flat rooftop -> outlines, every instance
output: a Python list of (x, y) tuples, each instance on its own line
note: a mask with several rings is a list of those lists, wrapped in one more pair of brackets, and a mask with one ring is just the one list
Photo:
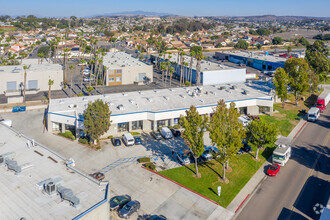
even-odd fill
[[(20, 165), (30, 163), (33, 167), (23, 169), (21, 173), (16, 175), (14, 171), (9, 170), (3, 165), (0, 166), (0, 205), (0, 219), (19, 219), (23, 217), (27, 219), (72, 219), (97, 203), (104, 199), (104, 193), (100, 190), (104, 187), (99, 187), (97, 184), (66, 167), (63, 160), (40, 146), (27, 148), (27, 139), (19, 136), (7, 127), (0, 123), (0, 155), (11, 152), (15, 153), (13, 159)], [(50, 196), (36, 185), (42, 181), (59, 176), (63, 181), (61, 185), (72, 190), (75, 196), (80, 199), (80, 205), (76, 208), (70, 205), (66, 200), (62, 201), (59, 195)]]
[(33, 64), (33, 62), (30, 64), (18, 65), (0, 66), (0, 74), (6, 74), (10, 73), (15, 74), (20, 74), (24, 73), (24, 69), (23, 66), (26, 65), (30, 66), (30, 67), (27, 71), (27, 73), (40, 72), (52, 72), (57, 71), (55, 72), (62, 71), (62, 66), (59, 64), (52, 64), (44, 62), (43, 64)]
[(124, 52), (108, 52), (104, 57), (103, 61), (103, 65), (108, 67), (110, 69), (120, 69), (124, 67), (144, 66), (150, 66), (145, 63), (131, 56), (131, 55)]
[[(103, 95), (79, 97), (75, 97), (63, 99), (52, 99), (49, 108), (49, 112), (57, 113), (70, 114), (74, 115), (74, 111), (78, 114), (83, 113), (88, 106), (88, 102), (92, 102), (98, 99), (101, 99), (109, 104), (112, 116), (116, 115), (146, 111), (157, 112), (189, 108), (191, 104), (197, 107), (201, 106), (216, 105), (219, 100), (223, 99), (228, 102), (251, 99), (262, 98), (270, 99), (270, 88), (262, 82), (256, 82), (236, 84), (214, 85), (200, 86), (203, 92), (195, 96), (191, 95), (197, 90), (197, 87), (187, 87), (140, 91), (108, 94)], [(244, 90), (248, 90), (248, 94), (243, 94)], [(230, 89), (234, 85), (236, 89)], [(123, 109), (119, 109), (120, 105), (122, 105)], [(224, 86), (226, 88), (219, 89)]]
[[(208, 71), (226, 70), (235, 69), (242, 69), (229, 66), (222, 64), (217, 63), (205, 60), (202, 60), (201, 63), (201, 72)], [(171, 62), (177, 62), (178, 58), (178, 54), (176, 53), (174, 53), (169, 56), (173, 56), (169, 59)], [(191, 60), (191, 56), (186, 56), (188, 55), (184, 56), (184, 62), (188, 63), (188, 69), (190, 66)], [(192, 67), (194, 69), (196, 69), (197, 59), (193, 58)], [(164, 57), (167, 59), (168, 59), (169, 55), (168, 54)], [(160, 57), (163, 58), (163, 56)]]
[(287, 59), (286, 58), (272, 55), (266, 55), (265, 52), (261, 51), (224, 51), (222, 52), (217, 52), (215, 53), (220, 53), (233, 55), (247, 58), (251, 58), (265, 61), (274, 62), (281, 62), (285, 63)]

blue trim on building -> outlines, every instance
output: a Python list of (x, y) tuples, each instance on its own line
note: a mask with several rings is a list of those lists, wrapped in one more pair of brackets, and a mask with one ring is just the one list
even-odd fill
[(50, 112), (47, 113), (50, 114), (57, 115), (61, 116), (68, 117), (76, 119), (76, 117), (62, 114)]
[(100, 206), (106, 202), (108, 202), (108, 198), (107, 198), (108, 196), (109, 182), (106, 187), (105, 193), (105, 197), (104, 200), (101, 201), (96, 204), (90, 208), (85, 211), (74, 218), (72, 219), (75, 220), (76, 220), (80, 219), (86, 215)]

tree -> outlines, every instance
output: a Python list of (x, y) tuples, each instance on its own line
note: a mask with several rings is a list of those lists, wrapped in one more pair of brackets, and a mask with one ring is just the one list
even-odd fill
[(107, 103), (102, 101), (103, 100), (98, 99), (96, 101), (92, 103), (92, 102), (88, 103), (88, 106), (86, 110), (83, 115), (84, 119), (84, 123), (83, 121), (85, 127), (84, 132), (87, 136), (89, 136), (91, 140), (96, 140), (102, 135), (106, 132), (108, 131), (111, 122), (110, 119), (111, 112)]
[(264, 36), (269, 36), (270, 34), (270, 30), (266, 28), (262, 27), (263, 28), (258, 28), (256, 31), (259, 35)]
[(325, 82), (330, 72), (330, 63), (328, 58), (329, 54), (330, 56), (329, 49), (325, 48), (324, 43), (323, 41), (317, 40), (311, 45), (308, 45), (306, 50), (306, 54), (305, 58), (309, 65), (312, 70), (319, 76), (319, 80)]
[(286, 99), (287, 99), (288, 93), (287, 87), (289, 83), (289, 76), (287, 72), (282, 68), (277, 68), (275, 74), (274, 80), (273, 81), (276, 89), (276, 93), (279, 98), (281, 99), (282, 103), (282, 108), (284, 108), (284, 104)]
[(48, 97), (49, 102), (51, 98), (51, 87), (54, 83), (54, 80), (49, 79), (48, 84), (49, 88)]
[(234, 47), (238, 49), (244, 49), (244, 50), (248, 49), (249, 45), (245, 40), (239, 40), (238, 42)]
[(196, 85), (200, 85), (201, 77), (201, 62), (204, 57), (203, 55), (202, 48), (201, 46), (193, 46), (192, 49), (194, 56), (195, 57), (197, 61), (196, 68)]
[(195, 164), (196, 176), (199, 177), (197, 162), (197, 158), (201, 156), (204, 151), (204, 140), (203, 142), (204, 131), (206, 127), (208, 120), (209, 119), (205, 116), (199, 115), (195, 106), (191, 105), (189, 110), (186, 110), (186, 116), (181, 115), (180, 118), (180, 124), (184, 129), (182, 136), (184, 140), (186, 145), (190, 148), (193, 155)]
[(292, 48), (293, 47), (289, 46), (287, 48), (287, 52), (289, 55), (292, 51)]
[(240, 116), (239, 112), (235, 108), (235, 103), (231, 102), (228, 110), (224, 100), (220, 100), (216, 108), (214, 109), (212, 117), (211, 117), (208, 129), (209, 131), (209, 135), (213, 145), (218, 147), (218, 153), (216, 153), (215, 157), (223, 166), (223, 173), (222, 177), (224, 181), (226, 179), (225, 175), (226, 163), (228, 164), (231, 157), (236, 154), (242, 145), (242, 139), (245, 138), (245, 131), (243, 127), (242, 123), (239, 122), (238, 117)]
[(262, 46), (259, 42), (256, 46), (259, 51), (262, 47)]
[(27, 71), (30, 67), (30, 64), (29, 66), (25, 65), (23, 66), (24, 72), (24, 82), (23, 86), (24, 90), (23, 91), (23, 101), (25, 104), (26, 100), (26, 85)]
[(274, 37), (272, 40), (272, 44), (274, 45), (278, 45), (282, 43), (284, 40), (280, 37)]
[(308, 89), (308, 74), (309, 68), (308, 64), (304, 59), (300, 58), (291, 58), (286, 61), (285, 66), (285, 71), (289, 73), (290, 81), (290, 85), (295, 94), (296, 105), (298, 106), (298, 96), (304, 92)]
[(70, 65), (69, 67), (70, 71), (70, 93), (72, 93), (72, 88), (73, 90), (72, 85), (72, 72), (74, 68), (75, 70), (75, 66), (74, 65)]
[(171, 86), (172, 78), (174, 71), (174, 67), (169, 67), (170, 83), (170, 88)]
[(91, 92), (95, 89), (91, 86), (89, 86), (88, 88), (87, 86), (87, 91), (89, 94), (89, 96), (91, 96)]
[(309, 44), (309, 43), (306, 38), (302, 37), (298, 40), (298, 43), (302, 45), (307, 47)]
[(247, 127), (247, 137), (249, 141), (253, 144), (257, 146), (257, 150), (256, 154), (255, 159), (258, 160), (259, 149), (265, 145), (268, 144), (273, 144), (275, 143), (277, 139), (278, 131), (276, 127), (269, 123), (268, 123), (261, 119), (262, 120), (255, 120), (250, 123)]

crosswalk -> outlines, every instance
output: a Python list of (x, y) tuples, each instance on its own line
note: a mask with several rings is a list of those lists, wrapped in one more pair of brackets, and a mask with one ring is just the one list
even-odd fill
[(181, 166), (179, 162), (178, 162), (176, 158), (169, 157), (166, 155), (162, 156), (154, 155), (149, 155), (145, 156), (131, 157), (125, 158), (121, 158), (117, 160), (102, 168), (99, 172), (104, 173), (106, 173), (115, 168), (123, 164), (135, 162), (140, 158), (145, 157), (149, 157), (153, 163), (154, 161), (157, 167), (158, 164), (159, 165), (163, 166), (166, 169), (170, 169), (175, 168)]

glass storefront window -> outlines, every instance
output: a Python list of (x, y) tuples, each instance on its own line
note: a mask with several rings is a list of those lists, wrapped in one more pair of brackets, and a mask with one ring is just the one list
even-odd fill
[(124, 123), (118, 123), (118, 132), (123, 132), (128, 131), (128, 122)]
[(132, 130), (143, 130), (143, 121), (133, 121), (132, 124)]

